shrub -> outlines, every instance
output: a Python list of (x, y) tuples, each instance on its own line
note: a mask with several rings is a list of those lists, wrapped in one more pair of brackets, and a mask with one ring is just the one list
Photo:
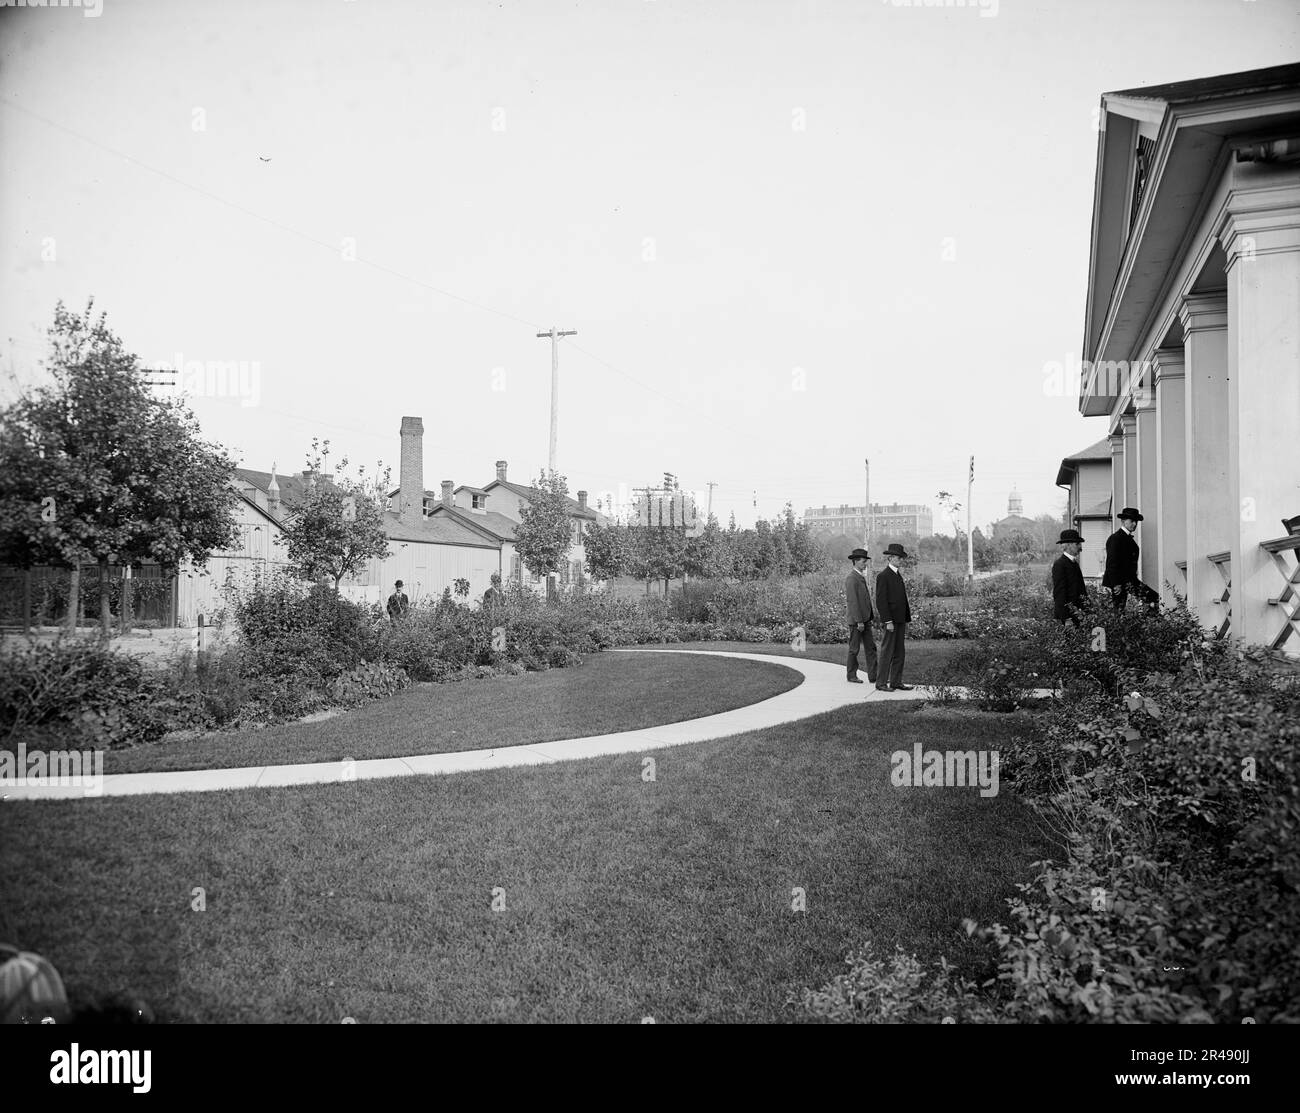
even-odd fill
[(345, 706), (353, 706), (372, 700), (386, 697), (408, 686), (410, 682), (405, 670), (386, 662), (362, 663), (340, 675), (331, 683), (330, 694), (334, 701)]
[(6, 653), (0, 673), (0, 744), (12, 749), (20, 741), (59, 748), (117, 748), (154, 740), (165, 732), (168, 726), (156, 710), (165, 686), (138, 660), (94, 641), (59, 638), (51, 642), (25, 644)]
[(888, 1024), (960, 1022), (997, 1023), (998, 1015), (988, 1001), (980, 996), (974, 983), (956, 976), (943, 958), (928, 972), (918, 959), (898, 946), (888, 960), (874, 954), (870, 942), (847, 958), (849, 972), (836, 977), (819, 990), (804, 990), (798, 1001), (807, 1012), (816, 1017), (837, 1022)]

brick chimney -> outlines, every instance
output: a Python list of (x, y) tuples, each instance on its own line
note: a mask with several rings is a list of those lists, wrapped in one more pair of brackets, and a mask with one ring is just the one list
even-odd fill
[(443, 506), (448, 509), (452, 509), (454, 505), (454, 497), (453, 492), (454, 482), (451, 480), (445, 480), (441, 482), (441, 501)]
[(400, 521), (407, 525), (419, 525), (423, 520), (423, 503), (424, 495), (422, 443), (423, 427), (422, 419), (417, 416), (402, 416), (400, 431), (401, 445), (400, 454), (398, 512)]
[(272, 516), (279, 516), (281, 507), (280, 490), (276, 475), (276, 466), (274, 462), (267, 490), (267, 507)]
[(496, 477), (499, 482), (507, 482), (507, 461), (503, 460), (495, 461)]
[(580, 509), (587, 510), (587, 502), (588, 492), (584, 490), (577, 491), (577, 499)]

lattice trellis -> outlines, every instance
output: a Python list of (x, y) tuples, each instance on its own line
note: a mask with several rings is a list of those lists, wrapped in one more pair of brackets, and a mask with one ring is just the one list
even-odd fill
[(1217, 639), (1222, 639), (1228, 636), (1231, 626), (1231, 573), (1230, 552), (1221, 552), (1207, 555), (1209, 560), (1214, 565), (1223, 579), (1223, 593), (1212, 602), (1223, 607), (1223, 620), (1214, 633)]
[(1284, 582), (1284, 587), (1280, 595), (1268, 598), (1268, 604), (1279, 608), (1284, 618), (1283, 625), (1270, 643), (1271, 648), (1281, 648), (1294, 632), (1300, 638), (1300, 534), (1261, 543), (1261, 547), (1267, 551)]

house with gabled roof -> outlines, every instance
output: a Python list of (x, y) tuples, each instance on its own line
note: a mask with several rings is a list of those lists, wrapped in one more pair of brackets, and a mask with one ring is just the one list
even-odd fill
[(1112, 459), (1109, 438), (1104, 438), (1063, 459), (1058, 470), (1056, 485), (1068, 489), (1066, 517), (1085, 540), (1079, 563), (1086, 578), (1100, 578), (1104, 570), (1104, 544), (1111, 531), (1111, 475)]
[[(431, 517), (452, 520), (498, 541), (502, 552), (503, 581), (510, 580), (530, 586), (539, 592), (547, 590), (545, 582), (524, 567), (514, 547), (515, 531), (522, 518), (521, 510), (540, 494), (536, 488), (512, 482), (507, 477), (508, 461), (498, 460), (495, 464), (495, 478), (482, 488), (465, 485), (457, 486), (450, 480), (443, 480), (440, 496), (428, 500), (428, 511)], [(580, 585), (599, 588), (600, 583), (589, 580), (586, 570), (585, 532), (592, 524), (609, 524), (610, 519), (589, 507), (587, 490), (579, 490), (576, 499), (566, 498), (572, 546), (556, 580), (559, 590)]]

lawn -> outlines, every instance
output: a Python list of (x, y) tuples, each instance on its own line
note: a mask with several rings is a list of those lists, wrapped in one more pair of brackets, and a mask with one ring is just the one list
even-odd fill
[[(905, 705), (852, 706), (791, 725), (655, 753), (654, 780), (635, 754), (533, 768), (278, 789), (9, 805), (0, 808), (0, 938), (46, 955), (60, 971), (74, 1001), (129, 988), (152, 1005), (160, 1021), (492, 1021), (600, 1022), (779, 1021), (801, 1018), (786, 997), (841, 972), (847, 952), (867, 940), (887, 952), (897, 943), (929, 959), (944, 954), (969, 973), (984, 976), (986, 959), (960, 930), (962, 917), (996, 918), (1033, 861), (1050, 853), (1027, 810), (1008, 793), (984, 799), (973, 789), (905, 789), (890, 785), (888, 754), (912, 746), (998, 749), (1018, 727), (1014, 718)], [(791, 911), (794, 888), (806, 893), (806, 912)], [(482, 698), (505, 687), (462, 685)], [(566, 731), (534, 715), (546, 735)]]
[(698, 656), (687, 662), (660, 654), (601, 653), (588, 656), (580, 666), (492, 679), (420, 685), (331, 719), (169, 740), (105, 754), (105, 773), (182, 770), (367, 759), (505, 747), (661, 725), (748, 706), (801, 684), (801, 675), (778, 665)]

